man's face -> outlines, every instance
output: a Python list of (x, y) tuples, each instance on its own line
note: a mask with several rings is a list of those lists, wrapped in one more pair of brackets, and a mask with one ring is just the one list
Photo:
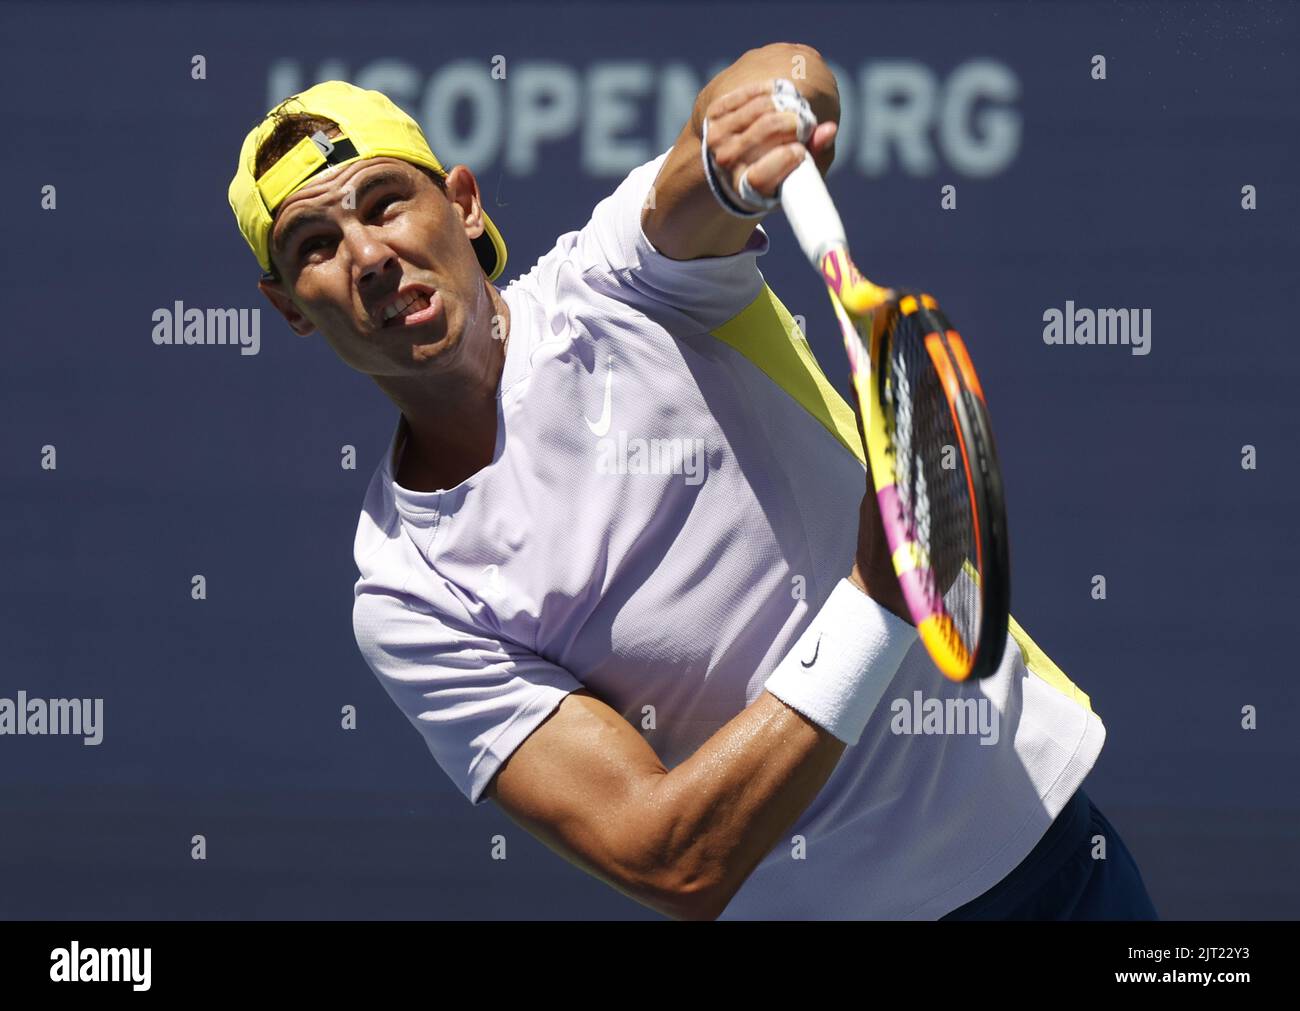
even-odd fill
[[(448, 177), (446, 195), (417, 167), (396, 158), (363, 159), (321, 174), (288, 198), (276, 212), (271, 235), (271, 255), (281, 280), (260, 282), (259, 286), (300, 336), (319, 330), (347, 365), (372, 376), (417, 375), (455, 360), (471, 327), (479, 326), (485, 297), (485, 279), (470, 241), (483, 231), (476, 184), (468, 169), (458, 165)], [(386, 318), (393, 307), (403, 308), (413, 294), (418, 300), (397, 317)]]

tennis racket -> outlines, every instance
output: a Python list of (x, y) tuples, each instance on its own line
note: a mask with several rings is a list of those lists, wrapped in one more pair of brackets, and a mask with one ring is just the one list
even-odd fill
[(882, 288), (863, 277), (850, 258), (842, 222), (812, 157), (808, 156), (780, 187), (781, 203), (802, 250), (823, 279), (842, 330), (882, 523), (903, 594), (922, 641), (942, 673), (955, 681), (991, 676), (1001, 661), (1007, 635), (1009, 612), (1009, 558), (1002, 480), (983, 392), (962, 339), (930, 294)]

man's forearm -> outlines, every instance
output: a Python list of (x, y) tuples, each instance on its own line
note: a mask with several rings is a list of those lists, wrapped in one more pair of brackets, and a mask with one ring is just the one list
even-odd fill
[(845, 743), (765, 691), (674, 769), (651, 780), (636, 806), (645, 815), (640, 827), (655, 826), (639, 842), (648, 859), (657, 863), (670, 884), (663, 894), (672, 895), (671, 903), (654, 903), (666, 913), (685, 919), (715, 919), (759, 863), (774, 847), (821, 790), (845, 749)]

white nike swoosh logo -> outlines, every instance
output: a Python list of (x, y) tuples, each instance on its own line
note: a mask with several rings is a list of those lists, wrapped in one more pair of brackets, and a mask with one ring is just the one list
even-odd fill
[(613, 360), (610, 356), (607, 360), (607, 375), (605, 387), (603, 409), (599, 421), (593, 422), (584, 415), (584, 419), (593, 435), (602, 439), (608, 432), (611, 424), (612, 406), (612, 390)]

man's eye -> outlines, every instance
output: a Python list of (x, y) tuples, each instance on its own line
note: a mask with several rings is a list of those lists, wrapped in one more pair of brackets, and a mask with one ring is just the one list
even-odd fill
[(387, 195), (379, 199), (372, 207), (372, 213), (378, 212), (385, 209), (392, 204), (401, 199), (396, 195)]
[(300, 257), (304, 257), (314, 250), (324, 246), (327, 240), (322, 236), (307, 240), (300, 248), (299, 253)]

